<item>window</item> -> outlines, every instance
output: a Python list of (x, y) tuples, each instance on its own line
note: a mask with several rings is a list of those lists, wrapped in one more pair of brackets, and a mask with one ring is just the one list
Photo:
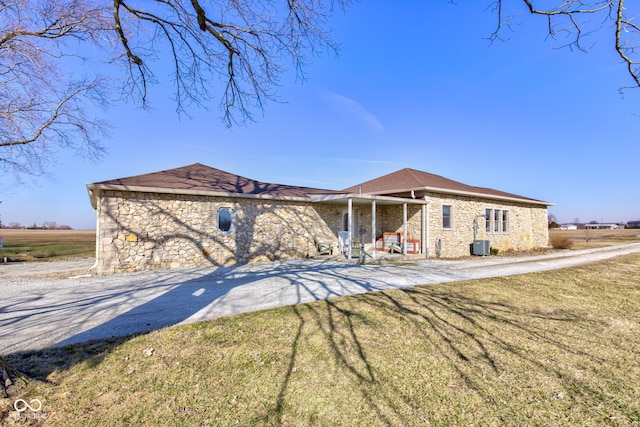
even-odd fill
[(218, 222), (218, 226), (219, 230), (225, 233), (229, 233), (232, 227), (232, 209), (227, 207), (218, 209), (218, 216), (217, 214)]
[(494, 209), (494, 231), (495, 233), (499, 233), (501, 230), (501, 211), (496, 209), (495, 211)]
[(502, 213), (502, 232), (504, 233), (508, 233), (509, 231), (508, 212), (509, 211), (503, 210)]
[(509, 211), (505, 210), (493, 209), (485, 209), (485, 225), (487, 233), (509, 233)]
[(453, 208), (449, 205), (443, 205), (442, 208), (442, 225), (444, 229), (451, 229), (451, 208)]
[(491, 233), (492, 231), (492, 210), (490, 209), (486, 209), (485, 212), (486, 233)]

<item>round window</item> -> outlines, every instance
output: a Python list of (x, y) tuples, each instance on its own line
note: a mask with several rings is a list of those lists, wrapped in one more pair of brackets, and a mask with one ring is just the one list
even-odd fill
[(232, 212), (230, 208), (220, 208), (218, 211), (218, 227), (220, 231), (224, 232), (228, 232), (231, 230), (232, 222)]

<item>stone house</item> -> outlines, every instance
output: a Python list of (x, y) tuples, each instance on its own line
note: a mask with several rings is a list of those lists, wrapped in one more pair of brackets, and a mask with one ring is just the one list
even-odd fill
[(200, 164), (148, 174), (100, 182), (87, 185), (91, 203), (96, 213), (96, 270), (101, 274), (140, 270), (229, 264), (317, 256), (317, 243), (331, 245), (334, 255), (360, 245), (374, 258), (377, 251), (391, 251), (393, 243), (401, 253), (421, 254), (425, 256), (459, 257), (472, 254), (474, 241), (483, 240), (498, 250), (523, 250), (548, 246), (547, 207), (549, 203), (491, 189), (474, 187), (421, 171), (406, 169), (339, 191), (259, 182)]

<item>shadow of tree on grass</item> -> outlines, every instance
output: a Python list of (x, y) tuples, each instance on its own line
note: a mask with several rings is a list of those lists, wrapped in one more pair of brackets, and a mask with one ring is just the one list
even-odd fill
[[(477, 420), (471, 413), (457, 422), (510, 424), (515, 420), (532, 418), (535, 422), (568, 422), (579, 420), (638, 422), (640, 410), (633, 397), (621, 399), (627, 393), (637, 394), (625, 368), (620, 369), (620, 364), (636, 360), (640, 355), (639, 343), (623, 347), (593, 334), (602, 327), (601, 323), (576, 309), (561, 303), (546, 310), (527, 308), (519, 302), (498, 300), (458, 291), (452, 287), (421, 286), (402, 290), (374, 292), (343, 299), (331, 299), (294, 308), (299, 328), (292, 346), (289, 370), (303, 362), (306, 344), (303, 338), (309, 334), (320, 334), (339, 374), (349, 379), (352, 395), (343, 390), (335, 393), (349, 396), (349, 403), (364, 408), (361, 424), (410, 425), (429, 421), (454, 422), (447, 418), (447, 405), (458, 406), (452, 401), (457, 397), (471, 406), (485, 405)], [(287, 372), (269, 420), (277, 424), (285, 421), (284, 416), (294, 411), (294, 399), (301, 400), (300, 389)], [(437, 388), (445, 397), (429, 389), (438, 366), (446, 373), (448, 386)], [(442, 399), (442, 409), (434, 413), (424, 395)], [(306, 413), (300, 409), (307, 425), (322, 418), (322, 414)], [(607, 351), (609, 345), (617, 348), (615, 357)], [(394, 331), (396, 336), (380, 336)], [(340, 404), (328, 398), (327, 404)]]
[[(602, 320), (571, 302), (546, 295), (528, 302), (523, 281), (538, 281), (544, 274), (495, 279), (504, 292), (496, 297), (470, 282), (378, 292), (370, 279), (344, 279), (342, 267), (326, 265), (312, 287), (307, 270), (287, 268), (286, 283), (271, 292), (291, 289), (302, 303), (278, 309), (277, 314), (288, 327), (291, 339), (275, 350), (283, 362), (261, 367), (258, 373), (268, 370), (276, 381), (274, 394), (258, 396), (267, 409), (249, 406), (246, 424), (288, 424), (293, 416), (301, 425), (355, 422), (362, 425), (413, 425), (423, 423), (450, 423), (508, 424), (526, 422), (533, 424), (582, 422), (589, 420), (605, 423), (615, 419), (622, 423), (640, 420), (640, 412), (629, 375), (638, 374), (638, 369), (626, 364), (640, 357), (638, 340), (626, 346), (614, 337), (606, 337)], [(10, 356), (10, 360), (27, 367), (31, 357), (38, 361), (51, 354), (51, 366), (31, 368), (30, 375), (46, 378), (50, 373), (85, 361), (98, 369), (111, 351), (131, 338), (127, 337)], [(139, 307), (139, 311), (154, 310), (182, 293), (205, 288), (200, 310), (218, 300), (232, 303), (244, 295), (233, 295), (247, 277), (233, 268), (180, 284), (181, 291), (174, 290)], [(250, 379), (239, 377), (225, 387), (250, 402)], [(261, 279), (282, 279), (282, 271), (276, 266), (251, 275), (258, 287)], [(615, 316), (615, 308), (624, 297), (619, 291), (614, 295), (612, 286), (602, 286), (597, 292), (610, 292), (609, 316)], [(338, 278), (342, 286), (360, 287), (362, 294), (335, 299)], [(235, 414), (239, 408), (216, 400), (216, 414)], [(210, 374), (229, 367), (212, 362), (197, 367)], [(261, 350), (251, 336), (235, 338), (249, 349)], [(244, 350), (235, 362), (240, 366), (252, 363), (250, 351)], [(267, 334), (258, 342), (276, 340), (256, 322), (252, 327)], [(214, 353), (221, 344), (212, 338), (206, 351)], [(187, 318), (192, 311), (182, 310), (176, 319)], [(214, 402), (205, 397), (199, 404), (206, 408)], [(310, 295), (321, 301), (305, 303)], [(249, 321), (260, 322), (258, 312)], [(106, 323), (102, 328), (106, 331), (115, 325)], [(220, 286), (217, 294), (207, 288)], [(354, 418), (352, 407), (360, 412)]]

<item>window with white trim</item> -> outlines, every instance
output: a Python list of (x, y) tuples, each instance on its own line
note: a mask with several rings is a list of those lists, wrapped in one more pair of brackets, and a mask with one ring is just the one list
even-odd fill
[(500, 234), (500, 233), (505, 234), (509, 233), (509, 210), (491, 209), (485, 209), (485, 227), (487, 233)]
[(451, 229), (452, 227), (452, 221), (451, 223), (452, 217), (452, 206), (448, 205), (443, 205), (442, 208), (442, 225), (443, 229)]
[(502, 232), (504, 233), (508, 233), (509, 231), (509, 219), (508, 212), (507, 210), (503, 210), (502, 213)]
[(491, 233), (492, 231), (492, 209), (487, 209), (486, 208), (485, 213), (486, 233)]

